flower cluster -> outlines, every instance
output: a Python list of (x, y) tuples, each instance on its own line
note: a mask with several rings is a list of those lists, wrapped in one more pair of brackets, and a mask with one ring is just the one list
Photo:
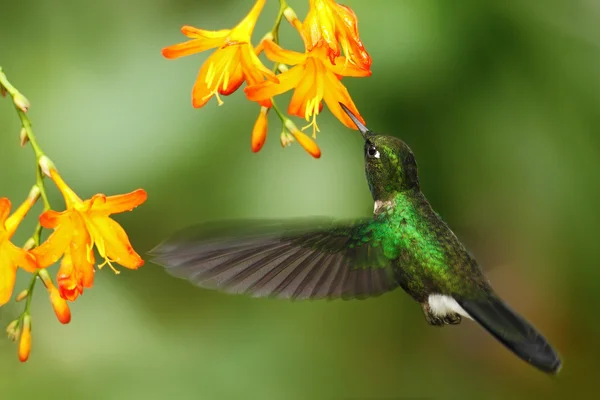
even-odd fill
[[(359, 37), (357, 17), (349, 7), (338, 4), (333, 0), (309, 0), (309, 11), (304, 21), (300, 21), (285, 0), (280, 0), (280, 9), (273, 30), (265, 35), (257, 45), (253, 47), (251, 37), (258, 18), (267, 0), (257, 0), (247, 16), (234, 28), (215, 31), (209, 31), (187, 26), (182, 27), (182, 31), (190, 40), (162, 49), (163, 56), (170, 59), (189, 55), (216, 48), (201, 67), (192, 91), (192, 103), (194, 107), (203, 107), (212, 97), (216, 97), (218, 104), (223, 104), (221, 96), (232, 94), (246, 82), (245, 93), (248, 99), (258, 103), (261, 108), (252, 132), (251, 143), (252, 151), (257, 152), (263, 147), (268, 129), (267, 114), (272, 107), (282, 121), (281, 143), (284, 148), (296, 140), (314, 157), (319, 158), (321, 153), (313, 139), (301, 132), (291, 120), (280, 111), (274, 99), (277, 95), (294, 90), (287, 114), (303, 118), (310, 123), (301, 130), (312, 127), (312, 138), (319, 130), (316, 118), (322, 110), (324, 102), (332, 113), (345, 125), (353, 130), (357, 128), (342, 110), (340, 103), (348, 107), (351, 112), (364, 122), (346, 88), (341, 81), (344, 77), (366, 77), (371, 75), (371, 59)], [(280, 21), (284, 18), (294, 27), (303, 40), (305, 52), (301, 53), (281, 48), (278, 42)], [(271, 70), (265, 67), (258, 56), (263, 52), (274, 64)]]
[[(25, 147), (29, 143), (35, 154), (37, 175), (36, 181), (23, 203), (11, 214), (11, 203), (8, 198), (0, 197), (0, 306), (4, 305), (12, 298), (18, 267), (32, 274), (30, 285), (16, 296), (16, 301), (25, 301), (25, 308), (21, 315), (9, 324), (7, 331), (12, 341), (19, 339), (18, 354), (20, 361), (28, 360), (31, 347), (31, 324), (30, 306), (34, 288), (39, 278), (48, 291), (50, 302), (59, 321), (65, 325), (72, 320), (68, 302), (72, 301), (93, 285), (95, 269), (94, 247), (103, 260), (98, 269), (107, 264), (117, 273), (113, 263), (132, 269), (138, 269), (144, 262), (133, 249), (125, 231), (110, 215), (131, 210), (144, 202), (148, 196), (142, 188), (128, 194), (113, 196), (97, 194), (83, 201), (66, 183), (51, 160), (42, 151), (33, 133), (28, 115), (29, 102), (9, 81), (0, 67), (0, 90), (3, 95), (10, 94), (21, 121), (21, 145)], [(40, 198), (44, 207), (33, 235), (21, 248), (13, 244), (11, 239), (22, 221)], [(65, 204), (65, 210), (60, 212), (52, 208), (46, 193), (45, 177), (50, 178), (62, 194)], [(46, 268), (61, 260), (55, 284)], [(51, 234), (42, 242), (42, 232), (44, 228), (52, 230)]]

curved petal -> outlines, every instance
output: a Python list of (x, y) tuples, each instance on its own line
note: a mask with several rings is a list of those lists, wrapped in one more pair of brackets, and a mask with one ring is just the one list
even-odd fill
[(279, 80), (275, 74), (264, 66), (250, 45), (242, 45), (240, 48), (240, 58), (245, 77), (249, 86), (263, 81), (265, 76), (269, 80), (275, 83), (279, 83)]
[(47, 210), (40, 215), (39, 220), (40, 224), (45, 228), (49, 229), (53, 229), (57, 227), (61, 222), (64, 218), (68, 219), (70, 211), (67, 210), (62, 212), (58, 212), (53, 210)]
[(282, 48), (271, 40), (264, 40), (263, 42), (265, 55), (271, 60), (275, 62), (291, 65), (296, 65), (304, 63), (307, 58), (305, 54), (289, 50), (284, 49)]
[(344, 57), (337, 57), (335, 65), (329, 65), (328, 67), (331, 71), (337, 75), (343, 76), (354, 77), (367, 77), (372, 75), (372, 71), (369, 69), (364, 69), (356, 65), (349, 61)]
[(10, 299), (12, 295), (14, 288), (16, 277), (16, 272), (17, 266), (11, 258), (9, 252), (6, 252), (6, 245), (0, 247), (0, 306), (6, 304)]
[(162, 49), (162, 55), (166, 58), (173, 59), (201, 52), (221, 46), (224, 42), (230, 33), (230, 30), (210, 31), (202, 30), (189, 26), (185, 26), (182, 29), (182, 33), (193, 39), (191, 40), (173, 45)]
[(127, 268), (136, 269), (143, 265), (144, 261), (141, 258), (135, 251), (130, 243), (127, 235), (124, 229), (115, 221), (108, 217), (94, 216), (86, 219), (86, 223), (98, 250), (99, 254), (103, 257), (115, 262)]
[(120, 195), (106, 196), (102, 194), (97, 194), (92, 197), (91, 202), (91, 207), (90, 211), (95, 212), (95, 211), (108, 213), (109, 214), (113, 214), (120, 213), (132, 210), (143, 203), (147, 200), (147, 192), (142, 189), (138, 189), (129, 193)]
[(30, 253), (33, 254), (37, 262), (39, 268), (44, 268), (56, 263), (65, 252), (71, 241), (73, 234), (73, 227), (69, 219), (65, 219), (64, 223), (60, 224), (52, 234), (39, 246), (31, 250)]
[(205, 105), (216, 92), (220, 89), (228, 87), (230, 77), (235, 73), (235, 69), (239, 63), (239, 45), (231, 45), (217, 50), (208, 58), (201, 68), (192, 91), (192, 102), (194, 107), (199, 108)]
[(231, 32), (231, 29), (226, 29), (213, 31), (205, 30), (186, 25), (181, 28), (181, 32), (186, 36), (192, 39), (200, 39), (211, 40), (216, 39), (220, 40), (219, 44), (218, 44), (213, 47), (219, 47)]
[(63, 258), (59, 269), (57, 273), (57, 285), (61, 297), (69, 301), (74, 301), (83, 292), (83, 288), (78, 279), (76, 271), (73, 264), (70, 252), (66, 252)]
[(78, 219), (77, 228), (69, 247), (68, 253), (70, 254), (78, 286), (85, 288), (89, 288), (93, 286), (95, 257), (94, 256), (92, 238), (90, 234), (87, 230), (87, 226), (81, 217)]
[(4, 225), (10, 213), (11, 207), (11, 203), (9, 199), (5, 197), (4, 198), (0, 198), (0, 229), (5, 229), (5, 225)]
[(15, 211), (13, 214), (4, 221), (6, 229), (10, 238), (13, 235), (19, 225), (37, 200), (37, 197), (34, 198), (28, 197)]
[(346, 88), (333, 74), (327, 74), (325, 77), (326, 81), (325, 82), (327, 89), (324, 94), (324, 99), (331, 112), (346, 126), (356, 131), (357, 127), (343, 110), (339, 104), (340, 102), (347, 106), (350, 111), (362, 122), (364, 122)]
[(304, 75), (305, 70), (304, 65), (298, 65), (282, 74), (278, 75), (279, 81), (279, 85), (270, 81), (264, 81), (255, 85), (249, 86), (245, 88), (245, 92), (248, 98), (252, 101), (262, 101), (288, 91), (295, 87), (300, 82)]
[(229, 81), (227, 87), (223, 87), (219, 89), (219, 93), (223, 95), (227, 96), (237, 91), (244, 81), (244, 71), (240, 62), (235, 68), (229, 77)]
[(38, 269), (38, 265), (34, 255), (30, 252), (20, 248), (15, 248), (18, 252), (15, 259), (17, 265), (21, 267), (28, 272), (35, 273)]
[[(320, 62), (311, 57), (307, 59), (305, 71), (303, 78), (296, 87), (288, 108), (288, 113), (306, 119), (313, 115), (314, 108), (313, 103), (318, 96), (319, 88), (319, 72), (316, 64)], [(318, 105), (318, 102), (322, 99), (317, 99), (315, 105)], [(307, 109), (310, 105), (312, 109)], [(321, 89), (321, 96), (322, 94), (322, 87)]]

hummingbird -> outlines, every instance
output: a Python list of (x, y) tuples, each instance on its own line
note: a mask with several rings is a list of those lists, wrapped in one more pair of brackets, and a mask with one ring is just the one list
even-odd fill
[(476, 322), (518, 357), (544, 372), (554, 374), (560, 370), (562, 362), (556, 351), (532, 325), (508, 306), (494, 291), (474, 258), (449, 227), (433, 209), (421, 190), (414, 154), (406, 143), (396, 137), (377, 134), (366, 127), (345, 105), (339, 104), (352, 120), (364, 138), (364, 158), (366, 178), (374, 203), (373, 216), (362, 220), (340, 221), (330, 219), (273, 221), (250, 220), (205, 222), (177, 233), (150, 252), (154, 263), (163, 266), (171, 275), (186, 279), (198, 286), (233, 293), (243, 293), (258, 297), (274, 297), (292, 299), (362, 299), (378, 296), (400, 287), (421, 306), (427, 323), (438, 327), (458, 324), (465, 318)]

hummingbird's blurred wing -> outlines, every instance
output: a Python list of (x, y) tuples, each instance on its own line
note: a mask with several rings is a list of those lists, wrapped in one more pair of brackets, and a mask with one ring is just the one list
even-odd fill
[(379, 242), (373, 235), (373, 228), (379, 221), (372, 219), (355, 222), (335, 223), (331, 220), (314, 220), (260, 221), (256, 220), (207, 222), (187, 229), (174, 235), (151, 251), (152, 262), (164, 266), (168, 272), (175, 276), (186, 279), (201, 287), (221, 290), (232, 293), (247, 293), (257, 297), (269, 296), (294, 299), (345, 298), (343, 299), (374, 297), (397, 287), (390, 260), (385, 256)]

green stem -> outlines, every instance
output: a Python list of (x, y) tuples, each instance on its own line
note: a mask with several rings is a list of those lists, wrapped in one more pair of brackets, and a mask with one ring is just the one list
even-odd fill
[(279, 29), (281, 22), (283, 18), (285, 9), (289, 7), (288, 6), (286, 0), (279, 0), (280, 6), (276, 20), (273, 28), (271, 32), (273, 36), (273, 40), (277, 45), (279, 42)]
[[(36, 164), (36, 186), (38, 187), (43, 204), (43, 210), (46, 211), (51, 209), (44, 181), (44, 175), (39, 164), (39, 160), (44, 154), (33, 131), (31, 122), (25, 111), (20, 108), (15, 103), (15, 108), (20, 119), (22, 127), (25, 130), (27, 138), (34, 152)], [(22, 323), (23, 318), (30, 313), (30, 309), (34, 291), (38, 276), (38, 272), (35, 272), (33, 275), (29, 284), (24, 311), (19, 318), (20, 323)], [(9, 93), (14, 100), (15, 96), (22, 95), (9, 81), (1, 66), (0, 68), (0, 85), (5, 88), (7, 93)], [(41, 238), (43, 227), (38, 223), (31, 238), (33, 239), (35, 246), (39, 246), (41, 242)]]
[(276, 113), (283, 123), (288, 119), (285, 115), (280, 109), (273, 98), (271, 98), (272, 106)]

